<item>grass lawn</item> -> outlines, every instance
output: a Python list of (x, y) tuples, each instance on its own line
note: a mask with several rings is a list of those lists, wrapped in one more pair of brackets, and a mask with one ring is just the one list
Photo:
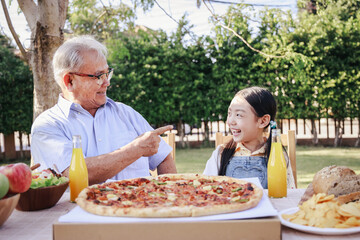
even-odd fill
[[(296, 156), (298, 181), (298, 188), (306, 188), (311, 181), (315, 173), (326, 166), (333, 165), (341, 165), (349, 167), (354, 170), (358, 174), (360, 174), (360, 148), (336, 148), (314, 147), (297, 146)], [(179, 173), (202, 173), (205, 167), (207, 160), (209, 159), (214, 148), (197, 148), (195, 149), (176, 149), (176, 165)]]

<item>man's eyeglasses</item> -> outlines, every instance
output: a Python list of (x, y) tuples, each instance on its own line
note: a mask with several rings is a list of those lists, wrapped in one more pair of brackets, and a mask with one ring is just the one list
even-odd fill
[(108, 68), (108, 72), (99, 74), (97, 75), (86, 74), (80, 73), (70, 72), (70, 74), (72, 74), (83, 77), (89, 77), (97, 79), (97, 84), (101, 85), (103, 84), (105, 80), (110, 81), (113, 74), (113, 68)]

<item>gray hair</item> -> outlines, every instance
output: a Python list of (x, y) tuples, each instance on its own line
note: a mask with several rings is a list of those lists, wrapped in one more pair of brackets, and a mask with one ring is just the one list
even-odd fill
[(97, 58), (106, 58), (107, 54), (107, 48), (101, 43), (97, 41), (94, 37), (85, 35), (72, 38), (64, 42), (56, 51), (53, 58), (52, 64), (54, 72), (54, 76), (55, 80), (59, 86), (63, 89), (65, 86), (63, 80), (64, 74), (68, 72), (74, 71), (78, 71), (82, 66), (84, 64), (83, 59), (83, 54), (88, 51), (95, 51), (97, 54)]

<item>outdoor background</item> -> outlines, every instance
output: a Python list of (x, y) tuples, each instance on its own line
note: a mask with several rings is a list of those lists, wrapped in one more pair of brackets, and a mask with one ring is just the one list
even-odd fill
[[(228, 130), (225, 124), (228, 106), (235, 93), (245, 87), (258, 85), (268, 88), (274, 95), (278, 104), (277, 123), (285, 134), (289, 128), (297, 131), (297, 168), (300, 187), (305, 187), (311, 180), (314, 173), (323, 167), (333, 164), (349, 166), (360, 173), (360, 108), (360, 1), (355, 0), (269, 1), (200, 1), (193, 0), (165, 1), (95, 1), (71, 0), (69, 4), (63, 31), (65, 39), (78, 34), (92, 34), (109, 48), (109, 65), (115, 69), (108, 92), (108, 96), (129, 105), (138, 111), (155, 127), (170, 124), (174, 124), (177, 143), (176, 161), (179, 172), (201, 172), (213, 149), (215, 132), (220, 131), (226, 134)], [(32, 122), (42, 102), (34, 101), (34, 90), (46, 92), (46, 88), (37, 82), (39, 69), (26, 62), (13, 38), (8, 31), (5, 17), (1, 15), (0, 48), (0, 164), (19, 161), (29, 161), (30, 131)], [(28, 54), (37, 54), (32, 48), (36, 36), (17, 24), (26, 20), (17, 20), (17, 13), (11, 10), (15, 31), (19, 31), (20, 43)], [(157, 26), (154, 19), (161, 19)]]

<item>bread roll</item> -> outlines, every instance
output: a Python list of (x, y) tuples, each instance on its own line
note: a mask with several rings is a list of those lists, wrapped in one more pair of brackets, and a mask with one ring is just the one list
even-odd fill
[(354, 201), (358, 201), (360, 198), (360, 191), (356, 192), (354, 192), (349, 194), (343, 195), (341, 195), (337, 197), (337, 201), (341, 204), (342, 204)]
[(351, 169), (347, 167), (341, 166), (332, 165), (322, 169), (316, 173), (313, 179), (313, 184), (314, 192), (317, 193), (328, 193), (329, 190), (338, 184), (340, 180), (346, 178), (344, 177), (352, 176), (356, 176), (355, 172)]
[(356, 173), (351, 169), (347, 167), (341, 166), (337, 166), (333, 165), (324, 168), (315, 174), (312, 184), (313, 188), (315, 194), (320, 193), (325, 193), (329, 195), (333, 194), (342, 202), (347, 202), (359, 199), (360, 197), (360, 175), (356, 175)]

